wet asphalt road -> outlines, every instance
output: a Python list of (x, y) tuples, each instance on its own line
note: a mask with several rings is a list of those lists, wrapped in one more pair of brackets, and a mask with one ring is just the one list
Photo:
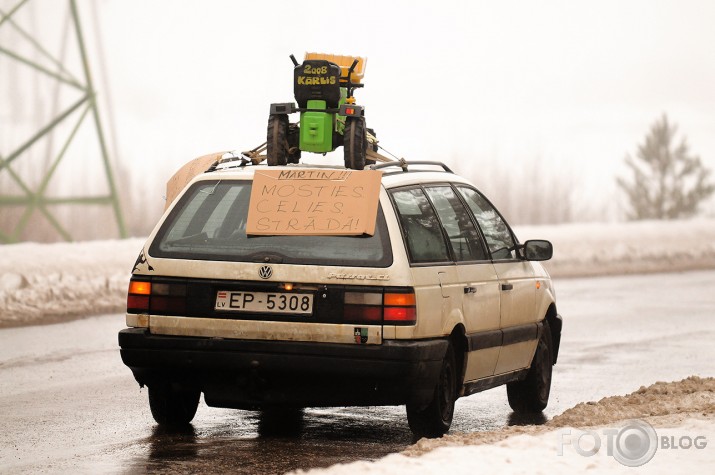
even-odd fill
[[(201, 404), (191, 429), (182, 433), (168, 433), (156, 427), (149, 412), (146, 389), (141, 391), (119, 357), (115, 334), (123, 327), (123, 315), (109, 315), (64, 324), (0, 330), (0, 473), (221, 473), (276, 474), (300, 468), (322, 467), (360, 459), (375, 459), (413, 444), (403, 407), (307, 409), (302, 418), (274, 421), (253, 412), (216, 409)], [(715, 376), (715, 271), (567, 280), (556, 281), (558, 309), (565, 319), (561, 353), (554, 372), (551, 401), (542, 418), (530, 421), (517, 420), (509, 409), (503, 387), (458, 400), (452, 433), (497, 430), (511, 424), (540, 423), (581, 401), (596, 400), (608, 395), (624, 394), (654, 382), (676, 380), (692, 375)]]

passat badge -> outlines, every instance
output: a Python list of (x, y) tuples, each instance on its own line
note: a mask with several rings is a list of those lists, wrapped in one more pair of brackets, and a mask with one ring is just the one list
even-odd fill
[(271, 266), (265, 265), (259, 269), (259, 274), (260, 278), (265, 279), (269, 279), (272, 275), (273, 272)]

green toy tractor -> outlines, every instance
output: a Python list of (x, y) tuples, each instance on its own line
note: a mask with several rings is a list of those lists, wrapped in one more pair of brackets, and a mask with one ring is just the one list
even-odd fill
[[(294, 64), (294, 94), (296, 103), (271, 103), (267, 131), (267, 160), (269, 166), (283, 165), (299, 162), (302, 151), (325, 154), (342, 145), (344, 149), (345, 168), (361, 170), (365, 167), (368, 146), (376, 147), (375, 133), (365, 127), (364, 107), (355, 104), (353, 93), (354, 89), (361, 87), (366, 58), (307, 53), (302, 64), (298, 63), (294, 56), (289, 56)], [(299, 123), (290, 123), (288, 115), (300, 111)]]

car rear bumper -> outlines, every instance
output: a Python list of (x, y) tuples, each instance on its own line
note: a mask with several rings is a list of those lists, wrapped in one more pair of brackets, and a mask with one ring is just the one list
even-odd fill
[(122, 360), (132, 370), (137, 381), (144, 386), (158, 382), (169, 382), (201, 389), (207, 404), (220, 407), (252, 408), (270, 406), (323, 406), (403, 404), (408, 402), (422, 404), (431, 400), (448, 342), (442, 339), (411, 341), (386, 341), (381, 345), (354, 345), (306, 342), (243, 340), (154, 335), (144, 328), (127, 328), (118, 333)]

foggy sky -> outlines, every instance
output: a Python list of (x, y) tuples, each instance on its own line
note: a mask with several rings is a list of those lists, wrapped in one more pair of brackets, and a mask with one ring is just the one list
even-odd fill
[[(365, 105), (368, 126), (375, 129), (384, 147), (402, 158), (445, 160), (455, 169), (474, 177), (491, 167), (519, 167), (537, 159), (553, 173), (576, 177), (584, 195), (602, 199), (615, 191), (614, 175), (628, 173), (622, 162), (626, 154), (633, 155), (653, 122), (665, 112), (687, 137), (692, 151), (715, 170), (715, 3), (707, 1), (613, 1), (483, 2), (367, 1), (350, 4), (327, 1), (270, 1), (256, 2), (214, 1), (79, 0), (102, 104), (110, 103), (119, 159), (146, 172), (148, 178), (162, 184), (185, 161), (208, 152), (249, 149), (264, 141), (269, 103), (292, 101), (292, 65), (287, 55), (314, 51), (368, 56), (364, 88), (356, 92), (357, 103)], [(306, 161), (321, 163), (326, 160), (319, 155), (303, 154)]]

